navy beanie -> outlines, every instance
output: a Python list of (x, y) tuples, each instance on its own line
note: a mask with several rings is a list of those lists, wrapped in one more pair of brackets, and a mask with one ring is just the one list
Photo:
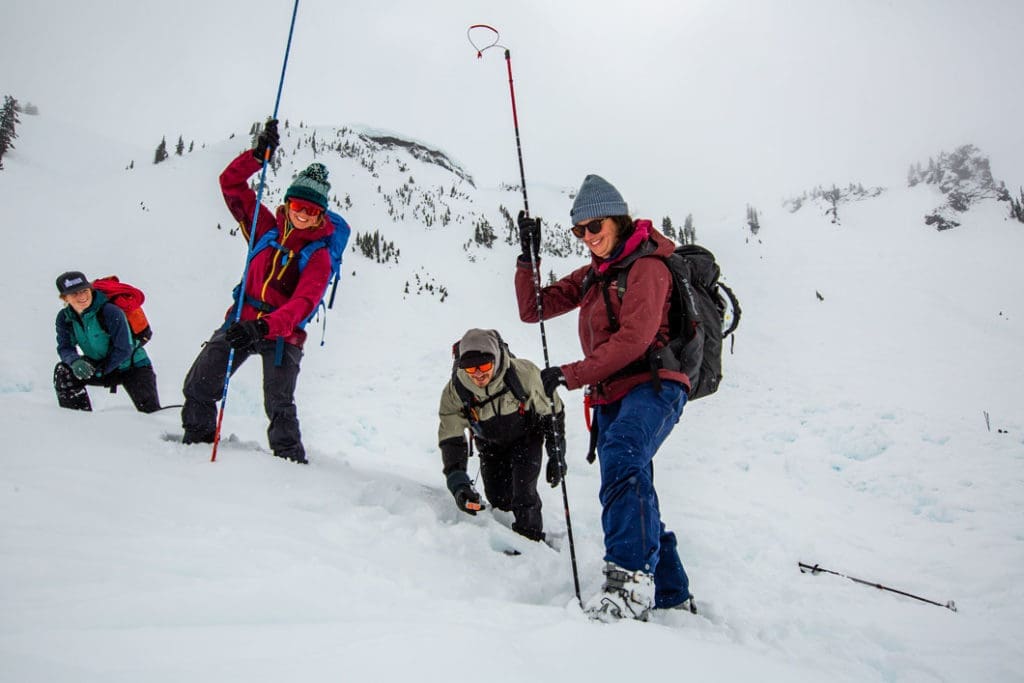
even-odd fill
[(614, 186), (600, 176), (591, 174), (586, 176), (577, 194), (570, 213), (572, 223), (575, 224), (595, 218), (629, 215), (628, 207), (622, 196)]
[(285, 201), (291, 198), (296, 198), (306, 200), (316, 204), (326, 210), (328, 208), (329, 194), (331, 187), (328, 181), (328, 170), (323, 164), (313, 163), (299, 174), (285, 193)]

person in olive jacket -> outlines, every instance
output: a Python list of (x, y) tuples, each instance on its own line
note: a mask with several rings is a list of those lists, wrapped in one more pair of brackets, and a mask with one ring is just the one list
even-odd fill
[(110, 301), (104, 293), (93, 288), (90, 280), (80, 271), (68, 271), (57, 277), (56, 284), (61, 299), (66, 305), (57, 314), (55, 324), (58, 357), (62, 360), (55, 366), (53, 380), (59, 406), (69, 409), (91, 411), (92, 407), (86, 386), (103, 386), (113, 390), (118, 386), (123, 386), (139, 412), (150, 413), (160, 409), (156, 380), (151, 361), (146, 352), (133, 336), (124, 312)]
[(544, 539), (541, 499), (536, 489), (542, 462), (542, 445), (547, 451), (546, 481), (553, 487), (558, 486), (565, 471), (564, 458), (565, 447), (564, 410), (560, 397), (545, 395), (539, 368), (529, 360), (512, 357), (496, 330), (469, 329), (457, 345), (457, 355), (451, 378), (442, 391), (439, 409), (440, 422), (438, 436), (447, 486), (460, 510), (473, 515), (484, 506), (466, 471), (469, 454), (464, 430), (470, 429), (480, 457), (480, 472), (486, 497), (493, 507), (514, 513), (513, 530), (526, 538), (539, 541)]

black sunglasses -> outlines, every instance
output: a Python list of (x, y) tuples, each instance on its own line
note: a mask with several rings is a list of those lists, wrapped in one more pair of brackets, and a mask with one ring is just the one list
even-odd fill
[(585, 231), (591, 234), (598, 234), (602, 229), (604, 218), (598, 218), (581, 225), (574, 225), (570, 228), (576, 238), (584, 238)]

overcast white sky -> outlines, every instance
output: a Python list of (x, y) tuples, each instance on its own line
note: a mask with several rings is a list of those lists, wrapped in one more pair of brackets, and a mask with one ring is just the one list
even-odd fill
[[(518, 180), (507, 76), (502, 51), (492, 49), (479, 61), (465, 36), (469, 24), (496, 25), (512, 59), (527, 180), (577, 186), (587, 172), (600, 173), (617, 185), (638, 215), (720, 211), (742, 202), (774, 202), (820, 182), (900, 183), (910, 162), (973, 141), (992, 157), (994, 174), (1012, 186), (1024, 183), (1024, 103), (1018, 68), (1024, 63), (1024, 3), (1014, 0), (777, 0), (682, 0), (615, 3), (604, 0), (517, 0), (513, 2), (382, 0), (360, 3), (302, 0), (280, 110), (281, 117), (321, 124), (366, 124), (414, 137), (447, 150), (484, 184)], [(217, 141), (272, 112), (293, 4), (290, 0), (200, 0), (152, 1), (7, 0), (0, 25), (0, 92), (37, 104), (44, 115), (64, 118), (151, 151), (162, 137)]]

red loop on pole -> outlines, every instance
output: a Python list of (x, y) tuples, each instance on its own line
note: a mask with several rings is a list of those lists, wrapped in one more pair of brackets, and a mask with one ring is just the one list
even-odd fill
[[(467, 30), (467, 38), (471, 44), (477, 51), (477, 57), (482, 59), (483, 52), (492, 47), (499, 47), (498, 42), (500, 35), (497, 29), (489, 25), (483, 24), (476, 24), (470, 26)], [(484, 29), (493, 32), (493, 41), (489, 44), (481, 46), (474, 41), (471, 34), (474, 29)]]

